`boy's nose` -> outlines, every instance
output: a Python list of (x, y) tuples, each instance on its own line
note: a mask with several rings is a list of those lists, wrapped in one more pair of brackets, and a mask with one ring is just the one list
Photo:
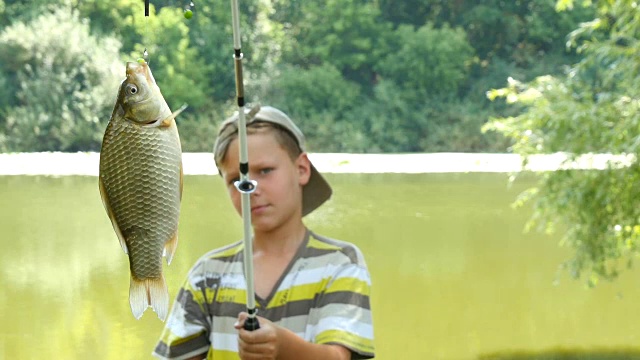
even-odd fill
[(261, 187), (258, 185), (257, 185), (251, 194), (251, 197), (259, 196), (261, 192)]

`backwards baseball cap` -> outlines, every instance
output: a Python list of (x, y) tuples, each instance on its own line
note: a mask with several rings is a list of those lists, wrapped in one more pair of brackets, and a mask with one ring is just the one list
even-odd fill
[[(279, 126), (285, 130), (296, 142), (302, 152), (305, 152), (305, 137), (301, 131), (285, 113), (273, 107), (267, 106), (257, 106), (252, 109), (245, 109), (247, 127), (254, 122), (262, 122), (271, 123)], [(330, 198), (332, 191), (331, 187), (311, 163), (310, 169), (311, 171), (309, 180), (307, 184), (303, 186), (302, 193), (302, 215), (304, 216), (310, 213), (321, 205)], [(238, 111), (236, 113), (224, 121), (220, 126), (214, 146), (214, 156), (217, 168), (219, 168), (232, 139), (236, 137), (238, 132)]]

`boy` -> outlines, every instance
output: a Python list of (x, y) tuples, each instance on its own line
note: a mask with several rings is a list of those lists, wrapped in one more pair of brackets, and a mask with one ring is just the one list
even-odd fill
[[(302, 218), (325, 202), (331, 196), (331, 188), (310, 162), (304, 149), (304, 135), (285, 113), (272, 107), (262, 107), (253, 118), (247, 119), (247, 142), (249, 158), (249, 178), (258, 182), (257, 189), (251, 195), (251, 211), (253, 231), (255, 290), (260, 329), (251, 332), (242, 328), (245, 318), (246, 287), (242, 261), (243, 241), (206, 253), (192, 268), (184, 285), (180, 290), (154, 353), (157, 357), (169, 359), (297, 359), (365, 359), (374, 357), (372, 318), (370, 308), (370, 279), (361, 251), (354, 245), (316, 235), (305, 227)], [(241, 214), (241, 196), (233, 184), (239, 177), (238, 163), (237, 114), (224, 121), (218, 133), (214, 149), (215, 160), (235, 209)]]

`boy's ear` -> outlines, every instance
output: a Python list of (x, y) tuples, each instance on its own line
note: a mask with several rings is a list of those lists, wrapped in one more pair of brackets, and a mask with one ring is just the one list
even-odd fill
[(302, 187), (307, 184), (309, 180), (311, 172), (311, 164), (306, 152), (302, 152), (298, 157), (296, 161), (296, 166), (298, 171), (299, 179), (299, 183)]

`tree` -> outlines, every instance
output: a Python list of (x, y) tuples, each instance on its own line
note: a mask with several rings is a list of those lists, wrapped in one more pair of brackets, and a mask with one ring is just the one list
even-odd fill
[(90, 25), (93, 33), (103, 36), (116, 36), (122, 40), (123, 64), (127, 61), (134, 61), (142, 56), (145, 49), (148, 50), (150, 66), (168, 104), (173, 108), (180, 107), (184, 102), (190, 105), (189, 111), (201, 107), (209, 101), (207, 95), (211, 95), (207, 77), (202, 75), (206, 68), (195, 47), (191, 44), (190, 28), (182, 14), (183, 10), (176, 6), (162, 6), (156, 2), (150, 3), (150, 16), (144, 16), (144, 2), (136, 0), (107, 1), (99, 0), (71, 0), (81, 16), (91, 20)]
[[(484, 128), (504, 134), (513, 141), (513, 151), (526, 157), (533, 154), (563, 152), (569, 155), (568, 164), (584, 153), (604, 153), (626, 155), (627, 167), (616, 161), (609, 161), (604, 171), (565, 170), (543, 173), (537, 186), (522, 195), (520, 202), (533, 201), (535, 211), (529, 226), (538, 226), (549, 231), (559, 228), (566, 228), (562, 242), (575, 250), (574, 258), (565, 264), (574, 277), (586, 276), (589, 285), (595, 285), (600, 278), (613, 279), (640, 254), (640, 209), (634, 202), (640, 198), (640, 189), (636, 185), (640, 179), (640, 163), (638, 157), (640, 150), (640, 90), (637, 86), (640, 76), (637, 56), (639, 49), (640, 19), (637, 15), (638, 11), (632, 3), (624, 0), (597, 2), (598, 17), (570, 33), (569, 43), (578, 45), (582, 59), (562, 77), (543, 76), (527, 84), (511, 79), (507, 87), (488, 92), (490, 99), (501, 98), (525, 108), (518, 116), (494, 119)], [(558, 6), (566, 8), (572, 5), (572, 1), (559, 1)]]
[(327, 152), (333, 151), (338, 152), (353, 149), (363, 151), (368, 142), (361, 132), (363, 130), (361, 116), (355, 119), (349, 116), (360, 96), (360, 89), (358, 85), (343, 78), (340, 72), (333, 65), (326, 64), (303, 69), (296, 67), (285, 67), (273, 81), (261, 99), (280, 108), (294, 118), (308, 136), (307, 141), (311, 149), (316, 149)]
[[(481, 134), (478, 127), (491, 114), (507, 115), (516, 111), (484, 97), (485, 89), (500, 87), (508, 75), (525, 82), (540, 74), (559, 74), (560, 64), (575, 62), (564, 49), (564, 33), (584, 19), (584, 11), (577, 7), (570, 12), (555, 13), (552, 0), (487, 0), (482, 2), (466, 0), (409, 0), (402, 2), (387, 0), (308, 1), (304, 0), (240, 1), (242, 44), (247, 102), (280, 101), (282, 93), (289, 93), (292, 103), (282, 100), (284, 106), (300, 112), (301, 94), (308, 94), (317, 105), (305, 120), (314, 131), (310, 141), (332, 151), (504, 151), (503, 142), (493, 141), (495, 134)], [(227, 0), (195, 0), (194, 17), (188, 20), (181, 15), (189, 0), (152, 0), (149, 17), (145, 17), (142, 0), (0, 0), (0, 31), (24, 23), (30, 27), (34, 19), (56, 7), (72, 8), (77, 14), (77, 21), (89, 24), (89, 39), (119, 39), (119, 67), (142, 56), (145, 47), (149, 50), (151, 67), (169, 105), (174, 109), (186, 102), (190, 107), (177, 119), (185, 149), (208, 152), (212, 123), (234, 110), (235, 84), (230, 6)], [(8, 140), (7, 117), (25, 106), (18, 97), (26, 98), (20, 86), (29, 75), (22, 65), (40, 66), (32, 55), (19, 51), (14, 53), (7, 43), (0, 57), (0, 135), (7, 141), (28, 143), (18, 138)], [(57, 150), (70, 148), (58, 141), (44, 142), (34, 141), (38, 149)], [(70, 44), (89, 53), (112, 53), (115, 49)], [(62, 80), (44, 76), (49, 81), (42, 91), (52, 92)], [(296, 76), (313, 82), (305, 86), (295, 80)], [(104, 129), (96, 126), (94, 139), (100, 138)], [(90, 146), (82, 150), (96, 149), (94, 140)], [(112, 94), (102, 101), (112, 102)], [(332, 105), (317, 110), (323, 103)], [(68, 40), (61, 35), (60, 44)], [(10, 125), (15, 132), (17, 122)]]
[(97, 38), (90, 35), (88, 22), (80, 20), (77, 13), (64, 7), (53, 12), (40, 15), (28, 24), (18, 23), (4, 29), (0, 36), (0, 78), (7, 86), (12, 97), (0, 103), (0, 151), (41, 151), (48, 150), (71, 151), (99, 149), (104, 124), (108, 121), (116, 96), (119, 82), (124, 76), (124, 67), (118, 62), (120, 43), (112, 38)]
[[(293, 12), (298, 22), (288, 24), (285, 32), (289, 37), (283, 39), (283, 61), (304, 68), (328, 63), (336, 67), (347, 80), (356, 82), (367, 88), (375, 82), (374, 66), (388, 50), (386, 43), (391, 24), (382, 20), (379, 10), (373, 2), (365, 0), (350, 0), (346, 1), (331, 0), (323, 2), (313, 1), (291, 2), (291, 6), (286, 9)], [(274, 18), (282, 20), (282, 15)], [(284, 8), (283, 1), (279, 5)]]
[(2, 28), (20, 22), (30, 21), (41, 14), (43, 10), (49, 5), (59, 4), (60, 0), (34, 0), (30, 1), (16, 0), (0, 0), (0, 28)]
[(393, 32), (393, 43), (388, 54), (381, 60), (376, 69), (382, 78), (390, 80), (406, 89), (417, 92), (422, 96), (456, 97), (462, 83), (466, 80), (471, 59), (473, 55), (473, 49), (466, 39), (466, 35), (462, 29), (451, 29), (448, 25), (436, 30), (431, 24), (427, 24), (417, 29), (408, 25), (402, 25)]

